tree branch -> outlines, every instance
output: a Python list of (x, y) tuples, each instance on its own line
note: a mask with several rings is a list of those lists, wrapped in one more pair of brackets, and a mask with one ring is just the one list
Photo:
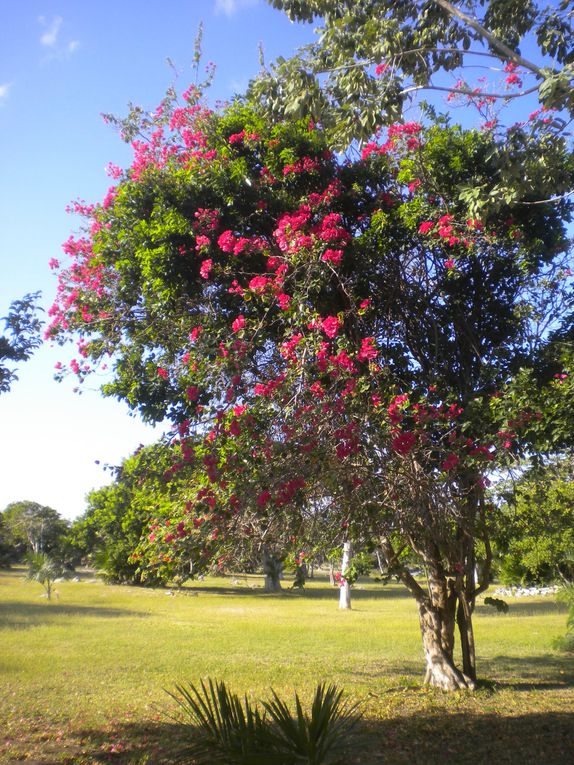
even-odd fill
[(466, 14), (455, 6), (448, 0), (432, 0), (438, 5), (445, 10), (452, 16), (457, 18), (474, 30), (489, 43), (492, 49), (496, 50), (503, 58), (510, 60), (534, 73), (539, 79), (544, 79), (544, 75), (542, 70), (532, 62), (524, 58), (518, 53), (510, 48), (479, 23), (478, 20)]

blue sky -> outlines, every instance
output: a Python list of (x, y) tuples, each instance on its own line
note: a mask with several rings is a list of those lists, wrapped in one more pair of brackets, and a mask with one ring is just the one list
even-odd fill
[[(213, 100), (226, 99), (243, 90), (259, 67), (258, 44), (263, 43), (267, 60), (291, 53), (311, 36), (311, 28), (293, 25), (261, 0), (168, 0), (158, 5), (126, 0), (92, 2), (0, 2), (0, 256), (1, 260), (0, 317), (6, 314), (11, 301), (35, 290), (42, 290), (44, 307), (49, 307), (56, 285), (47, 261), (61, 257), (61, 245), (80, 223), (64, 211), (71, 199), (100, 200), (111, 183), (104, 170), (109, 161), (123, 166), (129, 159), (129, 150), (99, 116), (103, 112), (125, 115), (128, 101), (153, 109), (175, 77), (165, 60), (169, 57), (179, 73), (178, 82), (182, 90), (192, 79), (193, 46), (200, 21), (204, 23), (203, 58), (218, 65), (212, 93)], [(71, 358), (74, 352), (44, 345), (19, 371), (19, 379), (10, 393), (0, 396), (0, 511), (11, 501), (28, 499), (52, 506), (68, 519), (83, 513), (85, 493), (109, 480), (99, 463), (116, 464), (140, 445), (161, 436), (130, 416), (125, 405), (99, 396), (95, 383), (80, 395), (74, 394), (72, 380), (59, 384), (52, 380), (55, 362)]]

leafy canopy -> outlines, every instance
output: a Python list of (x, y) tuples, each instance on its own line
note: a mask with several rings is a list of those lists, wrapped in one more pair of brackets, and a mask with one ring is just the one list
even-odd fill
[(319, 23), (316, 41), (288, 60), (281, 59), (264, 71), (253, 87), (254, 96), (264, 98), (270, 110), (293, 116), (311, 114), (326, 127), (335, 146), (344, 147), (353, 138), (367, 139), (379, 126), (399, 119), (416, 95), (432, 91), (466, 99), (484, 109), (489, 103), (510, 101), (534, 93), (542, 107), (574, 113), (573, 79), (574, 71), (574, 34), (570, 2), (538, 2), (534, 0), (417, 0), (405, 3), (401, 0), (268, 0), (274, 7), (285, 11), (291, 20)]

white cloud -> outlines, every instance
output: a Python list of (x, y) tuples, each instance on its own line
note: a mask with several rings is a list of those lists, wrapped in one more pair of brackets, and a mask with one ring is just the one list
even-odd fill
[(259, 0), (216, 0), (215, 5), (215, 13), (222, 13), (229, 17), (238, 11), (245, 8), (251, 7), (257, 4)]
[(55, 16), (49, 23), (45, 17), (39, 17), (38, 21), (42, 26), (46, 27), (45, 32), (41, 35), (40, 40), (41, 44), (47, 47), (53, 47), (57, 44), (58, 37), (63, 20), (61, 16)]
[(8, 96), (11, 87), (11, 83), (0, 84), (0, 106), (4, 103)]
[(44, 28), (44, 32), (40, 37), (40, 43), (46, 50), (46, 54), (42, 59), (42, 63), (48, 63), (55, 60), (65, 60), (74, 54), (80, 46), (80, 42), (74, 39), (62, 40), (60, 35), (63, 24), (63, 18), (60, 16), (56, 16), (50, 19), (44, 16), (40, 16), (37, 20), (40, 25)]

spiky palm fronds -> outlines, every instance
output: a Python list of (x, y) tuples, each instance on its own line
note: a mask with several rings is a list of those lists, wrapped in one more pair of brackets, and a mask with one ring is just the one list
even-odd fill
[[(227, 688), (224, 682), (209, 679), (198, 684), (177, 685), (174, 693), (168, 692), (177, 704), (185, 720), (183, 724), (192, 726), (191, 741), (179, 758), (180, 763), (191, 762), (211, 763), (217, 754), (220, 765), (323, 765), (359, 719), (354, 715), (357, 705), (342, 703), (343, 692), (334, 685), (320, 684), (316, 689), (310, 714), (305, 713), (299, 696), (295, 693), (295, 715), (288, 706), (272, 689), (270, 701), (262, 702), (263, 712), (245, 696), (243, 700)], [(172, 716), (181, 725), (181, 717)]]

